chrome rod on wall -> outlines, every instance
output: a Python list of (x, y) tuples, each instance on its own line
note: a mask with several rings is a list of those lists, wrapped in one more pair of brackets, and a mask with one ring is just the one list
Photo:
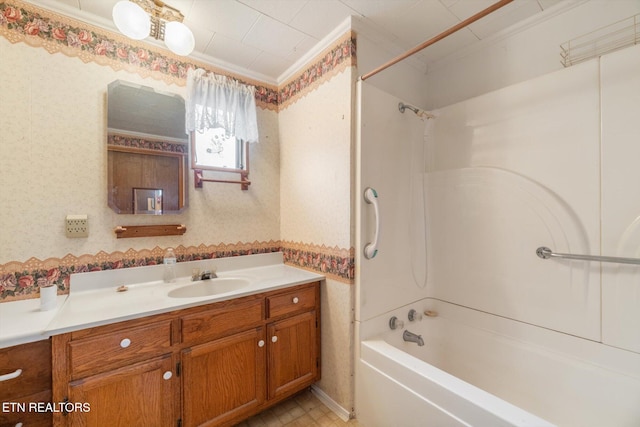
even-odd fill
[(618, 263), (640, 265), (640, 259), (636, 258), (613, 257), (607, 256), (582, 255), (576, 254), (555, 253), (547, 247), (539, 247), (536, 251), (537, 256), (543, 259), (548, 259), (553, 257), (566, 259), (579, 260), (603, 262)]
[(515, 0), (501, 0), (496, 3), (448, 29), (397, 57), (393, 59), (373, 70), (361, 76), (361, 80), (363, 81), (416, 53), (433, 44), (458, 31), (468, 26), (472, 23), (478, 20), (500, 8), (510, 3)]

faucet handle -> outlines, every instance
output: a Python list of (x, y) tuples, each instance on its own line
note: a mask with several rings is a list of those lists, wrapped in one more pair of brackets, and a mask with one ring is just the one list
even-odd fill
[(400, 329), (404, 328), (404, 322), (396, 317), (397, 316), (392, 316), (389, 321), (389, 325), (390, 329), (394, 330), (396, 329)]
[(411, 309), (408, 313), (408, 320), (412, 322), (416, 320), (421, 321), (422, 319), (422, 314), (417, 312), (415, 309)]

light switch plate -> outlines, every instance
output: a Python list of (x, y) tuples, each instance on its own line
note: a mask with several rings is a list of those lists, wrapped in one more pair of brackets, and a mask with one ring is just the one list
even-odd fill
[(72, 238), (84, 237), (88, 237), (88, 220), (87, 215), (66, 215), (66, 236)]

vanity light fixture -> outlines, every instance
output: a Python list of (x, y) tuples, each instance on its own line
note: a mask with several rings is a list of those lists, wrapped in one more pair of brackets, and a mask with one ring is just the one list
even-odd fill
[(150, 36), (164, 41), (169, 50), (178, 55), (187, 56), (192, 52), (195, 46), (195, 41), (192, 31), (182, 22), (184, 17), (180, 11), (166, 4), (160, 0), (123, 0), (115, 4), (112, 14), (115, 25), (126, 36), (135, 40), (140, 40)]

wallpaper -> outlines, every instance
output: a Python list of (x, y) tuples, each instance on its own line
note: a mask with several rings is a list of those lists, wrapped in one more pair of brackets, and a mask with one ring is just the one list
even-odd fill
[(301, 73), (279, 88), (240, 76), (198, 61), (175, 55), (165, 50), (151, 47), (144, 43), (134, 41), (123, 36), (32, 5), (18, 0), (0, 1), (0, 34), (12, 43), (23, 42), (33, 46), (43, 47), (50, 53), (60, 52), (69, 56), (77, 56), (84, 62), (94, 62), (111, 67), (115, 70), (125, 69), (145, 77), (149, 77), (180, 85), (185, 85), (187, 70), (191, 68), (203, 68), (216, 73), (226, 75), (246, 84), (254, 85), (257, 104), (262, 108), (276, 109), (281, 105), (293, 101), (308, 89), (350, 66), (355, 66), (356, 50), (356, 35), (350, 32), (312, 61)]
[(18, 0), (0, 1), (0, 34), (13, 43), (23, 42), (33, 46), (42, 47), (50, 53), (60, 52), (66, 55), (78, 57), (85, 63), (92, 62), (109, 66), (116, 71), (124, 69), (138, 74), (143, 77), (149, 77), (181, 85), (185, 84), (188, 68), (204, 68), (215, 73), (227, 75), (247, 84), (256, 85), (256, 99), (262, 108), (277, 108), (277, 91), (276, 87), (242, 77), (191, 59), (175, 55), (168, 51), (150, 46), (144, 43), (134, 41), (123, 36)]
[[(79, 257), (68, 255), (62, 258), (50, 258), (46, 260), (30, 259), (25, 262), (10, 262), (0, 266), (0, 298), (8, 301), (36, 297), (40, 286), (57, 285), (59, 294), (69, 293), (69, 276), (73, 273), (107, 270), (162, 264), (165, 248), (156, 247), (150, 250), (129, 250), (125, 252), (115, 252), (111, 253), (101, 252), (95, 255), (84, 255)], [(190, 246), (179, 245), (175, 249), (178, 262), (220, 258), (282, 251), (285, 262), (294, 266), (322, 273), (334, 280), (352, 282), (354, 277), (354, 251), (290, 242), (269, 241), (263, 242)]]
[[(192, 189), (192, 175), (189, 184), (189, 208), (180, 217), (150, 218), (117, 215), (108, 209), (106, 201), (106, 136), (105, 87), (113, 80), (122, 79), (183, 95), (185, 70), (192, 65), (226, 73), (172, 54), (17, 0), (0, 1), (0, 70), (3, 76), (0, 86), (4, 102), (0, 103), (0, 114), (5, 124), (0, 139), (3, 148), (0, 176), (5, 184), (1, 197), (6, 207), (0, 211), (0, 301), (37, 297), (38, 284), (55, 283), (62, 294), (68, 292), (68, 276), (73, 272), (156, 264), (167, 246), (176, 247), (181, 261), (282, 250), (287, 263), (323, 273), (340, 282), (353, 284), (354, 258), (349, 239), (333, 241), (330, 247), (322, 240), (306, 240), (306, 236), (281, 241), (280, 193), (279, 102), (289, 106), (355, 63), (355, 38), (350, 32), (315, 58), (281, 89), (243, 79), (256, 87), (261, 142), (250, 146), (252, 187), (249, 192), (240, 192), (234, 185), (212, 184), (198, 190)], [(173, 222), (187, 223), (189, 231), (182, 237), (115, 239), (113, 228), (117, 225)], [(87, 239), (68, 239), (64, 233), (64, 216), (77, 213), (88, 213), (90, 234)], [(148, 142), (124, 140), (111, 143), (139, 144)], [(321, 222), (317, 227), (326, 228), (327, 222)]]

